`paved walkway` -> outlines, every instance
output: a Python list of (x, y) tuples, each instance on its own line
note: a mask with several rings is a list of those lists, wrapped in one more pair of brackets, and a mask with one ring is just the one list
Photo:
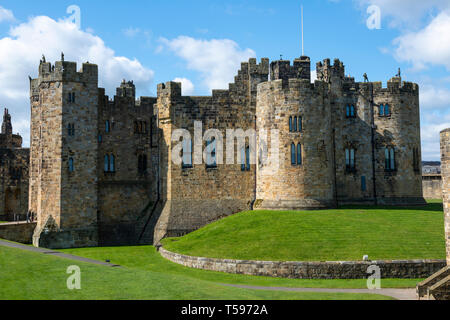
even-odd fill
[(248, 286), (244, 285), (238, 285), (222, 284), (223, 286), (239, 288), (244, 289), (261, 290), (276, 291), (299, 292), (310, 292), (333, 293), (348, 293), (371, 294), (377, 294), (392, 297), (399, 300), (417, 300), (416, 295), (416, 289), (382, 289), (378, 290), (360, 289), (335, 289), (313, 288), (297, 288), (275, 287)]
[(59, 252), (47, 249), (34, 247), (16, 243), (0, 240), (0, 246), (8, 247), (13, 248), (34, 252), (55, 256), (76, 261), (83, 262), (110, 267), (121, 267), (118, 265), (109, 263), (90, 259), (72, 255)]

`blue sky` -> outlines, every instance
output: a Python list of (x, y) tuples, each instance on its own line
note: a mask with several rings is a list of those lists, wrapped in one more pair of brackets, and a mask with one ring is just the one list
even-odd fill
[[(362, 81), (362, 74), (366, 72), (371, 80), (385, 82), (401, 68), (405, 80), (419, 83), (421, 87), (423, 157), (427, 160), (439, 160), (439, 130), (450, 126), (450, 39), (450, 0), (430, 0), (425, 3), (417, 0), (339, 0), (268, 1), (262, 0), (233, 1), (195, 0), (150, 1), (58, 0), (49, 1), (1, 0), (0, 5), (0, 107), (8, 107), (13, 115), (15, 132), (19, 130), (27, 144), (29, 139), (28, 75), (36, 76), (39, 60), (44, 53), (50, 61), (58, 59), (63, 50), (67, 59), (80, 62), (87, 60), (99, 64), (101, 83), (111, 95), (124, 77), (136, 81), (138, 95), (155, 95), (157, 83), (173, 80), (183, 81), (185, 94), (206, 95), (213, 88), (224, 88), (232, 81), (240, 62), (251, 57), (277, 59), (282, 55), (287, 59), (293, 59), (301, 55), (300, 34), (300, 7), (302, 3), (305, 11), (305, 52), (314, 63), (327, 58), (340, 58), (345, 64), (347, 73)], [(381, 29), (369, 29), (365, 23), (369, 16), (366, 9), (371, 5), (378, 5), (381, 15)], [(71, 5), (77, 5), (81, 11), (81, 29), (77, 29), (66, 10)]]

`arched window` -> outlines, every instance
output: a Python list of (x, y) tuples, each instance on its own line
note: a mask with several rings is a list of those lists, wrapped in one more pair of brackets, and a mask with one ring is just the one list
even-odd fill
[(110, 126), (110, 122), (108, 119), (105, 124), (105, 132), (108, 133), (109, 133), (111, 129)]
[(387, 103), (384, 108), (384, 116), (390, 116), (390, 107)]
[(294, 123), (293, 132), (297, 132), (297, 122), (298, 118), (296, 117), (294, 117)]
[(299, 117), (298, 122), (298, 131), (301, 132), (303, 131), (303, 124), (302, 117)]
[(115, 172), (115, 157), (114, 155), (110, 155), (110, 164), (109, 171), (111, 172)]
[(291, 146), (291, 163), (292, 165), (296, 165), (296, 147), (294, 143), (292, 143)]
[(69, 158), (69, 172), (74, 172), (74, 162), (73, 158)]
[(379, 116), (384, 116), (384, 106), (382, 103), (379, 107)]
[(356, 116), (355, 109), (354, 105), (351, 105), (350, 110), (350, 117), (354, 117)]
[(104, 172), (109, 172), (109, 156), (107, 155), (105, 155), (104, 160)]
[(350, 116), (350, 107), (348, 104), (346, 107), (346, 117), (349, 118)]
[(297, 165), (302, 165), (302, 147), (300, 143), (297, 146)]
[(292, 132), (293, 132), (293, 122), (292, 124), (293, 119), (291, 116), (289, 119), (289, 131)]

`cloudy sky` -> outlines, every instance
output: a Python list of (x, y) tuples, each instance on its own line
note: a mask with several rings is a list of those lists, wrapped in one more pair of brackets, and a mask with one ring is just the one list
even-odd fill
[[(13, 116), (14, 131), (24, 135), (25, 144), (29, 145), (29, 128), (28, 75), (36, 77), (40, 58), (44, 53), (49, 61), (59, 60), (61, 51), (65, 53), (66, 60), (97, 63), (100, 68), (100, 83), (111, 96), (122, 79), (134, 80), (139, 95), (155, 95), (157, 83), (173, 80), (182, 82), (184, 94), (206, 95), (214, 88), (226, 88), (233, 78), (241, 62), (251, 57), (277, 59), (282, 55), (286, 60), (301, 56), (300, 33), (300, 6), (302, 2), (305, 10), (305, 52), (315, 62), (328, 58), (340, 58), (346, 64), (347, 72), (361, 82), (365, 71), (371, 80), (386, 82), (401, 66), (403, 79), (419, 83), (421, 90), (421, 104), (423, 160), (439, 160), (439, 131), (450, 126), (450, 0), (305, 0), (301, 1), (233, 0), (228, 1), (202, 0), (143, 1), (65, 0), (32, 1), (26, 0), (0, 0), (0, 108), (8, 107)], [(381, 28), (369, 28), (367, 22), (372, 13), (368, 8), (374, 5), (380, 8)], [(76, 11), (67, 9), (74, 5), (80, 8), (79, 20)]]

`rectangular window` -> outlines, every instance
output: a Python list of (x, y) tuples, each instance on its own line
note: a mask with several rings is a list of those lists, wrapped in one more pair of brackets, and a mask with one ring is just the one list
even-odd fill
[(206, 164), (207, 168), (215, 168), (217, 167), (216, 156), (216, 143), (215, 139), (211, 139), (213, 140), (207, 141), (206, 146), (207, 147), (206, 150), (207, 155)]
[(361, 178), (361, 191), (363, 192), (367, 191), (366, 178), (367, 177), (363, 176)]
[(250, 159), (251, 161), (250, 154), (250, 147), (247, 147), (246, 150), (246, 170), (249, 171), (251, 170), (251, 163)]
[(188, 140), (183, 140), (183, 145), (182, 166), (184, 168), (192, 168), (192, 140), (190, 139)]
[(396, 170), (395, 153), (395, 149), (393, 148), (386, 148), (385, 151), (385, 170), (388, 171), (394, 171)]

